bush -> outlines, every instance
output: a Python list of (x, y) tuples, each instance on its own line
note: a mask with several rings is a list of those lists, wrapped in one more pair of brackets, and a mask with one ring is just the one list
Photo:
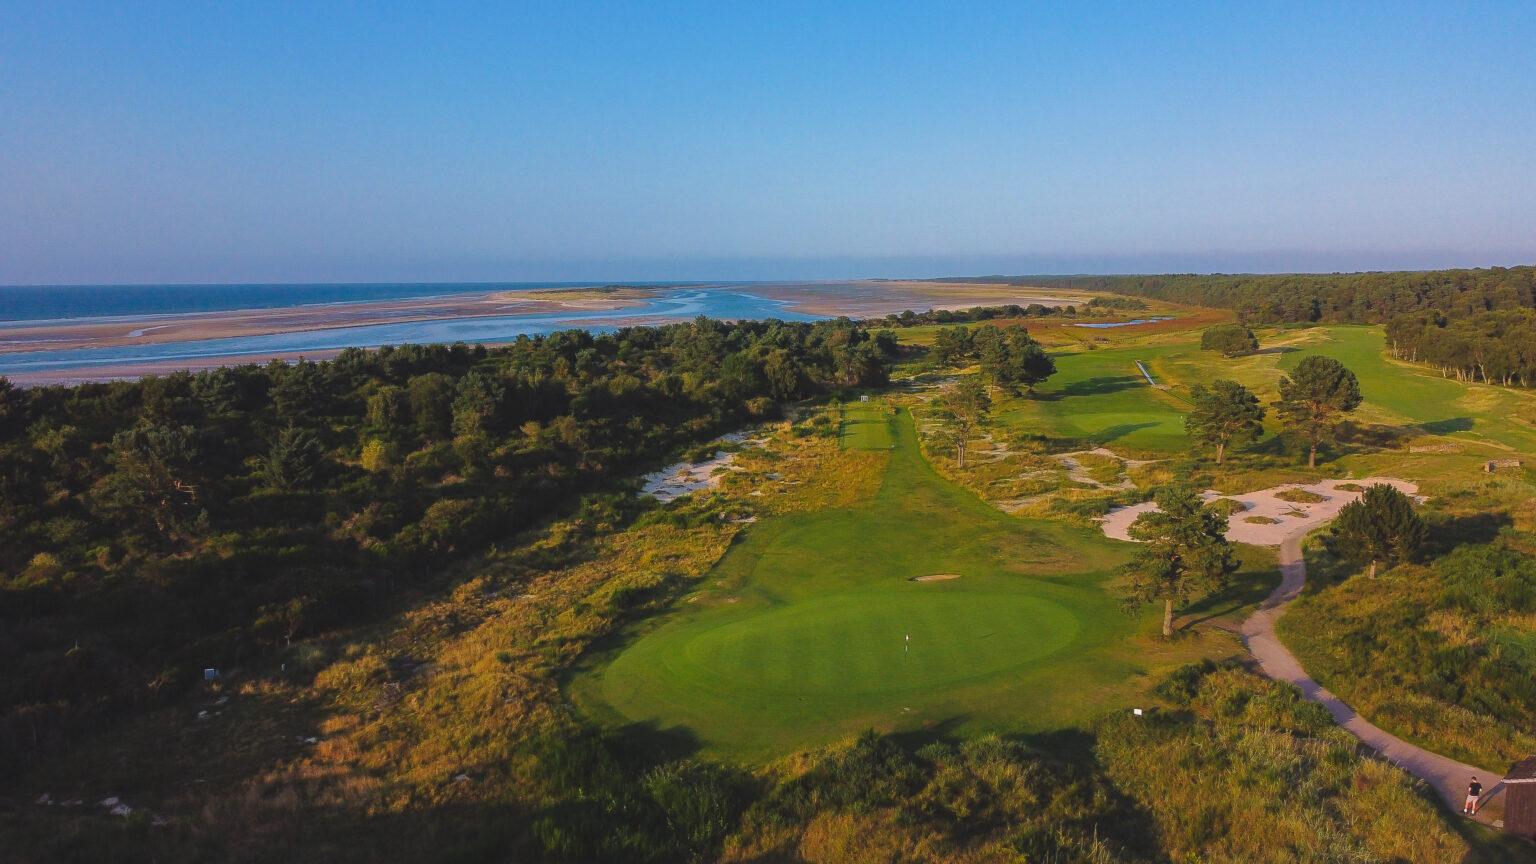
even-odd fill
[(1252, 331), (1242, 324), (1222, 324), (1207, 329), (1202, 333), (1201, 346), (1202, 350), (1214, 350), (1227, 357), (1236, 357), (1258, 349), (1258, 341)]
[(1320, 503), (1328, 499), (1323, 496), (1298, 487), (1291, 487), (1278, 492), (1273, 496), (1280, 500), (1292, 503)]
[(1247, 509), (1243, 503), (1237, 500), (1229, 498), (1218, 498), (1206, 504), (1207, 507), (1224, 517), (1229, 517), (1237, 513), (1242, 512)]

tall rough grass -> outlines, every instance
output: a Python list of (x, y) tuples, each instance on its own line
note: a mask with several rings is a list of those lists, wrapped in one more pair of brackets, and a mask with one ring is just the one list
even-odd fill
[(1416, 783), (1395, 768), (1359, 755), (1355, 739), (1333, 724), (1325, 709), (1304, 700), (1295, 688), (1262, 679), (1239, 668), (1217, 668), (1214, 664), (1183, 670), (1161, 688), (1175, 707), (1140, 718), (1123, 713), (1106, 719), (1098, 728), (1097, 756), (1116, 785), (1154, 815), (1164, 852), (1173, 861), (1230, 862), (1423, 862), (1427, 864), (1461, 864), (1476, 859), (1465, 841), (1451, 830)]

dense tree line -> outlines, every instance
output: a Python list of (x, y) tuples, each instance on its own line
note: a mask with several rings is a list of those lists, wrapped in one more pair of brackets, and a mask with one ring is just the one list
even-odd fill
[(958, 310), (932, 309), (922, 312), (908, 310), (866, 322), (867, 324), (894, 327), (907, 327), (952, 324), (1024, 318), (1075, 317), (1080, 313), (1076, 305), (1050, 306), (1034, 303), (1026, 305), (1010, 304), (995, 306), (981, 306)]
[(907, 310), (864, 322), (870, 326), (905, 327), (967, 323), (1007, 319), (1093, 316), (1116, 312), (1148, 310), (1148, 304), (1133, 297), (1093, 297), (1087, 303), (1050, 306), (1038, 303), (972, 307), (958, 310), (932, 309), (922, 312)]
[(0, 753), (12, 756), (44, 750), (116, 712), (169, 699), (205, 668), (247, 664), (275, 657), (289, 641), (367, 619), (400, 593), (433, 580), (455, 556), (509, 539), (647, 464), (794, 401), (830, 389), (884, 384), (887, 361), (877, 340), (851, 321), (724, 323), (700, 318), (696, 322), (598, 335), (572, 330), (489, 349), (458, 344), (343, 351), (334, 361), (251, 365), (109, 383), (22, 390), (0, 379), (0, 665)]
[(1001, 282), (1060, 290), (1100, 291), (1235, 310), (1249, 323), (1327, 322), (1348, 323), (1384, 323), (1399, 314), (1433, 310), (1455, 320), (1490, 311), (1536, 308), (1536, 266), (1425, 271), (1259, 275), (1200, 275), (1054, 276), (987, 277), (954, 281)]
[(1396, 358), (1438, 366), (1443, 375), (1465, 381), (1481, 381), (1492, 384), (1530, 386), (1536, 383), (1536, 309), (1510, 309), (1480, 313), (1456, 320), (1436, 312), (1419, 312), (1395, 316), (1386, 326), (1389, 350)]
[(1039, 343), (1022, 327), (999, 328), (990, 324), (975, 328), (948, 328), (939, 332), (930, 351), (931, 358), (939, 365), (951, 365), (962, 360), (977, 359), (983, 376), (1011, 396), (1033, 391), (1034, 387), (1056, 373), (1055, 362)]

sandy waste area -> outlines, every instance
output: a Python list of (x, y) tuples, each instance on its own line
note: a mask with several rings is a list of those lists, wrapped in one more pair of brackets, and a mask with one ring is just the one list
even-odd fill
[[(1223, 494), (1209, 489), (1201, 495), (1207, 501), (1227, 498), (1241, 503), (1245, 508), (1230, 515), (1227, 536), (1230, 541), (1262, 546), (1279, 546), (1286, 538), (1315, 529), (1331, 521), (1345, 505), (1359, 498), (1365, 487), (1385, 483), (1413, 496), (1417, 491), (1417, 484), (1394, 478), (1372, 477), (1358, 480), (1329, 480), (1313, 484), (1286, 484), (1254, 492), (1238, 494)], [(1139, 514), (1157, 509), (1155, 503), (1146, 502), (1112, 511), (1100, 520), (1105, 534), (1115, 539), (1130, 540), (1129, 529)], [(1276, 495), (1290, 489), (1304, 490), (1325, 499), (1316, 503), (1298, 503), (1281, 499)], [(1254, 518), (1273, 521), (1250, 522)], [(1353, 491), (1354, 486), (1361, 487), (1361, 491)]]

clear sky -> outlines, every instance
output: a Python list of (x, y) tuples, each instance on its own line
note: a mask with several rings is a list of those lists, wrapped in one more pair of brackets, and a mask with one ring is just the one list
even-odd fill
[(531, 2), (460, 4), (0, 2), (0, 283), (77, 282), (805, 278), (973, 273), (1352, 269), (1536, 263), (1536, 3), (941, 3)]

